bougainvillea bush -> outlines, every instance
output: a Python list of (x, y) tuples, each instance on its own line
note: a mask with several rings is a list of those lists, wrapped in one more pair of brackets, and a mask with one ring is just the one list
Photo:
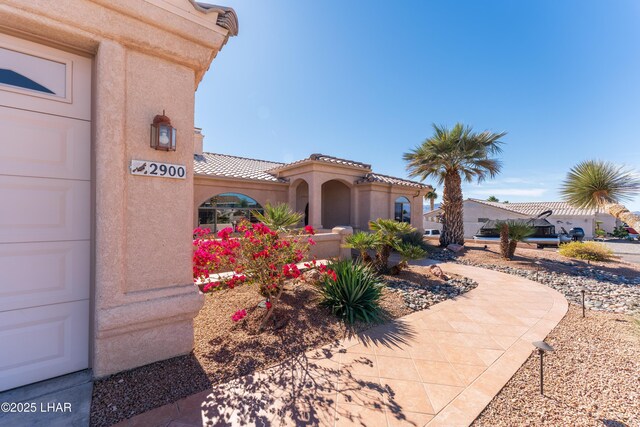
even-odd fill
[[(310, 247), (315, 244), (312, 237), (314, 230), (309, 226), (298, 232), (289, 231), (285, 234), (271, 229), (262, 223), (250, 223), (245, 221), (238, 226), (235, 234), (232, 228), (226, 228), (217, 233), (217, 238), (212, 238), (209, 228), (196, 228), (194, 232), (194, 246), (193, 269), (194, 279), (201, 281), (203, 293), (212, 292), (218, 289), (231, 288), (245, 283), (255, 285), (266, 300), (265, 305), (266, 311), (259, 329), (264, 328), (272, 314), (284, 290), (286, 281), (299, 279), (302, 274), (297, 264), (308, 258)], [(236, 322), (241, 320), (248, 314), (244, 308), (240, 308), (231, 318)], [(323, 266), (321, 273), (335, 278), (335, 273)], [(315, 268), (316, 261), (304, 263), (307, 268)]]

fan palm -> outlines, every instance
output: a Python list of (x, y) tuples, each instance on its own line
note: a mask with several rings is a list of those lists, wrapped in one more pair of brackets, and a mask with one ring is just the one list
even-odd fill
[(304, 215), (301, 213), (293, 211), (289, 205), (285, 203), (274, 205), (267, 203), (264, 208), (264, 214), (253, 210), (252, 214), (260, 221), (272, 229), (281, 231), (296, 225), (301, 221)]
[(388, 261), (392, 250), (401, 243), (401, 235), (410, 233), (416, 230), (409, 223), (396, 221), (392, 219), (384, 219), (380, 218), (369, 222), (369, 227), (377, 235), (380, 240), (379, 246), (376, 255), (377, 266), (380, 271), (385, 272), (388, 270)]
[(452, 129), (439, 125), (433, 125), (434, 134), (419, 146), (402, 156), (408, 162), (407, 169), (411, 177), (418, 177), (422, 180), (429, 178), (435, 178), (439, 185), (443, 185), (443, 228), (440, 238), (440, 245), (446, 246), (452, 243), (464, 244), (463, 213), (463, 199), (461, 185), (463, 179), (467, 182), (481, 182), (487, 178), (493, 178), (500, 172), (501, 162), (492, 156), (501, 153), (502, 138), (507, 133), (474, 132), (471, 127), (458, 123)]
[(359, 251), (361, 260), (366, 263), (373, 261), (368, 253), (368, 249), (375, 249), (379, 247), (381, 240), (378, 234), (359, 231), (346, 237), (345, 242), (346, 242), (345, 247), (353, 248)]
[(632, 171), (609, 162), (594, 160), (580, 162), (570, 170), (560, 190), (564, 200), (576, 208), (584, 208), (601, 209), (635, 229), (640, 231), (640, 216), (632, 213), (624, 206), (620, 202), (629, 200), (640, 193), (640, 177)]
[(431, 189), (424, 195), (425, 199), (429, 200), (430, 206), (430, 210), (433, 211), (435, 206), (435, 201), (438, 197), (437, 193), (436, 193), (435, 189)]

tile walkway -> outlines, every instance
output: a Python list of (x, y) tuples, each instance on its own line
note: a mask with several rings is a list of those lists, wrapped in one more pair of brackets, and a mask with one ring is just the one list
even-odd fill
[(566, 299), (558, 292), (531, 281), (502, 273), (456, 264), (441, 264), (444, 271), (474, 278), (480, 286), (462, 296), (369, 330), (364, 333), (292, 358), (287, 362), (150, 411), (123, 422), (119, 426), (287, 426), (311, 425), (328, 426), (468, 426), (513, 375), (532, 352), (532, 342), (543, 339), (563, 317), (568, 307)]

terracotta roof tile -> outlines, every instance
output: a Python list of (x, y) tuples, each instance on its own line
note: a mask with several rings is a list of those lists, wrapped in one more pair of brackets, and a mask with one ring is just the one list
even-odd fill
[(201, 155), (194, 155), (194, 174), (219, 176), (223, 177), (276, 182), (287, 182), (287, 180), (276, 177), (266, 171), (282, 165), (283, 163), (267, 161), (214, 153), (204, 153)]
[(273, 169), (278, 169), (286, 167), (293, 165), (304, 163), (310, 161), (318, 161), (340, 165), (360, 168), (368, 170), (371, 170), (371, 165), (360, 162), (355, 161), (331, 156), (322, 154), (315, 153), (304, 159), (285, 164), (281, 164)]
[(379, 174), (371, 172), (367, 174), (362, 178), (357, 181), (357, 183), (372, 182), (380, 182), (395, 185), (412, 187), (417, 188), (426, 188), (429, 186), (418, 182), (385, 175)]

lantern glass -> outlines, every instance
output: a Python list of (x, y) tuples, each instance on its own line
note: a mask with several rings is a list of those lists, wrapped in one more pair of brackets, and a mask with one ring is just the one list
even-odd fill
[(171, 138), (172, 136), (171, 127), (166, 125), (160, 125), (158, 132), (158, 142), (159, 148), (165, 150), (169, 150), (171, 146)]

